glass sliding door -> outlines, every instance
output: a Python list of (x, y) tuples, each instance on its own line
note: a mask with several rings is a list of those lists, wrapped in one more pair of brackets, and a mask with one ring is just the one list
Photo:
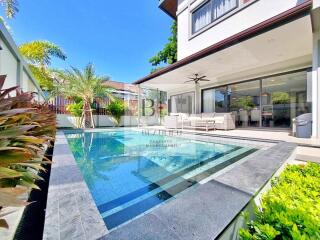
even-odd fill
[(208, 90), (204, 90), (202, 93), (202, 112), (206, 113), (210, 113), (215, 112), (215, 104), (214, 89), (210, 89)]
[(311, 103), (307, 101), (307, 72), (303, 71), (279, 76), (266, 78), (262, 80), (262, 91), (261, 96), (262, 102), (261, 106), (262, 110), (262, 127), (281, 127), (286, 128), (290, 127), (292, 123), (292, 119), (302, 114), (311, 112)]
[(304, 113), (311, 113), (311, 109), (312, 89), (311, 85), (307, 79), (307, 70), (271, 76), (261, 79), (231, 84), (227, 86), (217, 87), (210, 89), (206, 89), (202, 91), (202, 112), (232, 112), (234, 117), (235, 121), (237, 127), (269, 127), (290, 128), (292, 125), (292, 119)]
[(189, 92), (191, 93), (187, 93), (171, 96), (170, 99), (170, 106), (171, 104), (170, 111), (172, 113), (190, 113), (188, 114), (194, 113), (195, 107), (195, 96), (193, 92)]
[(171, 113), (178, 113), (180, 108), (179, 99), (179, 95), (175, 95), (177, 96), (171, 96), (170, 99), (170, 109), (169, 109)]
[(235, 116), (235, 120), (236, 126), (241, 127), (248, 127), (246, 126), (255, 127), (260, 127), (260, 80), (255, 80), (257, 81), (252, 81), (229, 85), (230, 101), (230, 110), (233, 114)]
[(228, 88), (226, 87), (218, 87), (220, 88), (216, 88), (214, 92), (215, 94), (215, 112), (221, 113), (222, 112), (228, 112), (229, 106)]
[(221, 87), (217, 88), (204, 90), (202, 92), (202, 111), (206, 113), (215, 112), (227, 112), (229, 107), (228, 106), (229, 99), (228, 88), (226, 87)]

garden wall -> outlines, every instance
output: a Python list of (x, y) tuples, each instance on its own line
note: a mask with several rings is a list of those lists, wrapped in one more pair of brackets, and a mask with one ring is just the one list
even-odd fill
[[(57, 119), (58, 127), (61, 128), (75, 128), (76, 126), (76, 117), (74, 117), (68, 114), (57, 114)], [(94, 115), (94, 120), (96, 128), (97, 127), (114, 127), (116, 126), (114, 122), (112, 117), (107, 115)], [(121, 126), (129, 127), (132, 126), (138, 126), (138, 117), (136, 116), (123, 116), (121, 119)], [(151, 116), (149, 117), (144, 116), (140, 118), (140, 123), (143, 125), (149, 126), (156, 125), (160, 125), (159, 118), (155, 116)]]

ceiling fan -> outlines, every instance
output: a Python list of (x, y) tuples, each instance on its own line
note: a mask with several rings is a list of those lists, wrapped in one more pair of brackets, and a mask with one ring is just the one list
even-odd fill
[(192, 77), (187, 77), (192, 80), (185, 81), (185, 83), (191, 82), (195, 82), (195, 84), (196, 84), (201, 81), (205, 81), (207, 82), (211, 80), (206, 79), (205, 80), (206, 76), (203, 76), (199, 77), (199, 74), (193, 74), (196, 76)]

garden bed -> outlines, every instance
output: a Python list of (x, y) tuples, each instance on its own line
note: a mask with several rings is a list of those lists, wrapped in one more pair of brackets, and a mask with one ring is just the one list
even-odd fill
[(272, 188), (264, 194), (261, 199), (261, 204), (259, 208), (255, 209), (254, 216), (254, 220), (247, 222), (247, 227), (240, 229), (240, 239), (320, 239), (320, 192), (319, 188), (320, 184), (320, 165), (313, 163), (309, 163), (306, 165), (295, 165), (287, 166), (283, 173), (279, 177), (275, 177), (271, 183)]

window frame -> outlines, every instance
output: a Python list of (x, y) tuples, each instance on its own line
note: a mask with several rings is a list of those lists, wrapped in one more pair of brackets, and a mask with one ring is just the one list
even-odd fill
[(212, 1), (214, 0), (207, 0), (203, 2), (198, 6), (194, 9), (192, 10), (191, 15), (191, 33), (192, 35), (197, 33), (201, 30), (208, 26), (209, 25), (213, 22), (212, 19), (212, 12), (211, 15), (210, 23), (209, 23), (206, 25), (202, 27), (196, 31), (195, 32), (193, 28), (194, 26), (194, 22), (193, 20), (194, 14), (202, 8), (209, 3), (210, 3), (210, 8), (212, 11)]
[[(203, 6), (208, 2), (213, 0), (204, 0), (200, 2), (197, 6), (192, 6), (196, 1), (197, 0), (193, 0), (193, 2), (188, 6), (189, 12), (189, 41), (206, 31), (212, 27), (229, 18), (230, 17), (246, 8), (260, 0), (252, 0), (244, 3), (242, 0), (237, 0), (237, 6), (229, 10), (224, 14), (213, 20), (207, 25), (195, 32), (193, 30), (193, 13)], [(210, 17), (213, 18), (213, 16)]]
[[(191, 33), (192, 35), (196, 34), (203, 29), (222, 18), (226, 15), (238, 8), (239, 8), (240, 4), (240, 0), (235, 0), (236, 2), (236, 6), (230, 9), (218, 17), (216, 18), (213, 17), (212, 4), (215, 0), (206, 0), (201, 3), (190, 12), (191, 16)], [(194, 14), (206, 5), (208, 5), (206, 4), (210, 3), (211, 15), (210, 23), (202, 27), (196, 31), (194, 31)]]

